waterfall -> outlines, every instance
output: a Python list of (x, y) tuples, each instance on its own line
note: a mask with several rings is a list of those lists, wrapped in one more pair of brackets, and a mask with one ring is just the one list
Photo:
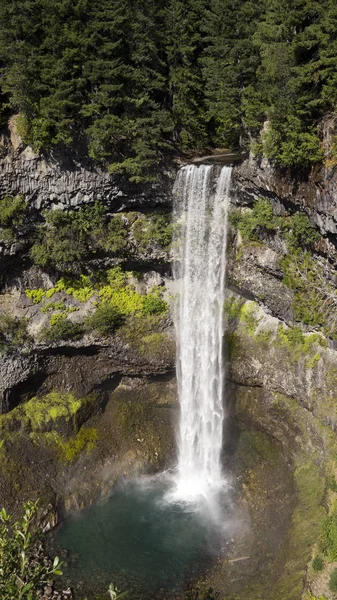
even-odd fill
[(177, 294), (175, 316), (177, 340), (177, 372), (180, 407), (180, 418), (178, 440), (178, 466), (175, 481), (177, 488), (175, 496), (180, 499), (192, 499), (202, 496), (207, 497), (224, 484), (221, 465), (222, 436), (224, 413), (223, 401), (224, 391), (223, 344), (223, 312), (225, 285), (226, 261), (227, 214), (231, 167), (223, 167), (216, 183), (214, 181), (218, 167), (202, 165), (198, 167), (191, 165), (180, 169), (174, 188), (175, 203), (174, 208), (175, 233), (174, 246), (174, 277)]

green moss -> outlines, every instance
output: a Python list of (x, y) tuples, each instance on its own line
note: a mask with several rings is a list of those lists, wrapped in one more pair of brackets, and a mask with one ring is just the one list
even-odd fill
[(153, 408), (150, 402), (137, 402), (129, 401), (127, 402), (121, 402), (116, 405), (115, 415), (116, 423), (126, 432), (130, 434), (142, 429), (147, 423), (153, 419)]
[(297, 504), (294, 510), (289, 530), (289, 538), (286, 550), (286, 562), (282, 576), (275, 588), (272, 598), (302, 598), (303, 588), (304, 567), (310, 558), (312, 544), (316, 542), (320, 526), (324, 519), (325, 511), (322, 505), (325, 491), (325, 479), (323, 474), (312, 460), (301, 464), (296, 468), (294, 474), (297, 496)]
[(329, 589), (333, 592), (337, 592), (337, 568), (334, 568), (331, 573), (329, 583)]
[(254, 338), (255, 341), (262, 344), (268, 344), (272, 339), (274, 335), (274, 330), (270, 329), (265, 330), (261, 329), (261, 330), (257, 332)]
[(46, 314), (46, 313), (55, 311), (60, 310), (64, 310), (65, 308), (65, 301), (64, 299), (57, 302), (49, 302), (45, 304), (44, 305), (41, 309), (42, 312)]
[(76, 435), (66, 439), (59, 435), (55, 436), (54, 441), (57, 453), (62, 462), (73, 462), (84, 450), (87, 454), (91, 452), (96, 448), (98, 437), (98, 430), (95, 428), (86, 428), (82, 427)]
[(240, 434), (239, 449), (239, 461), (242, 466), (243, 470), (248, 471), (260, 463), (267, 462), (277, 459), (278, 453), (277, 448), (268, 435), (262, 432), (254, 431), (242, 431)]
[(303, 331), (298, 327), (286, 328), (280, 323), (277, 330), (277, 334), (275, 343), (279, 346), (287, 349), (290, 355), (291, 362), (295, 362), (302, 356), (308, 356), (314, 352), (313, 356), (308, 359), (307, 366), (308, 368), (312, 368), (320, 358), (320, 354), (314, 351), (317, 345), (324, 348), (328, 344), (321, 334), (316, 334), (304, 335)]
[(329, 477), (328, 482), (328, 488), (332, 491), (336, 493), (337, 491), (337, 484), (336, 477), (333, 475)]
[(321, 358), (321, 355), (317, 352), (306, 364), (307, 368), (311, 369), (318, 363)]
[(224, 337), (225, 347), (228, 357), (229, 361), (233, 361), (238, 355), (239, 348), (240, 344), (240, 336), (235, 332), (226, 331)]
[(229, 321), (234, 321), (236, 320), (241, 323), (250, 336), (254, 335), (255, 331), (258, 326), (261, 319), (256, 316), (258, 306), (255, 302), (242, 300), (242, 298), (229, 297), (225, 302), (224, 308), (225, 312), (228, 317)]
[(253, 336), (261, 320), (261, 318), (256, 317), (257, 303), (248, 301), (242, 306), (240, 314), (240, 321), (244, 324), (245, 328), (250, 336)]
[(244, 301), (242, 298), (236, 298), (233, 296), (229, 296), (225, 301), (224, 306), (224, 310), (226, 315), (230, 322), (231, 321), (232, 321), (239, 318)]
[(39, 288), (40, 289), (26, 289), (25, 292), (26, 296), (30, 299), (31, 299), (34, 304), (38, 304), (43, 301), (46, 295), (46, 293), (43, 289)]
[(312, 595), (310, 591), (307, 591), (304, 593), (303, 600), (328, 600), (326, 596), (322, 595), (324, 596), (317, 597), (313, 595)]
[(83, 403), (89, 402), (89, 398), (77, 399), (71, 394), (54, 391), (42, 397), (35, 397), (25, 403), (20, 405), (7, 414), (0, 416), (0, 429), (10, 429), (16, 424), (20, 427), (27, 427), (33, 432), (44, 430), (55, 426), (58, 420), (72, 421), (75, 425), (76, 420), (75, 418)]
[(64, 463), (69, 463), (73, 462), (79, 457), (82, 452), (90, 453), (96, 448), (98, 439), (98, 431), (96, 428), (82, 427), (75, 435), (68, 437), (62, 435), (56, 431), (40, 432), (33, 432), (30, 434), (30, 438), (34, 444), (39, 446), (46, 444), (57, 456), (60, 461)]
[(172, 347), (172, 355), (175, 349), (174, 345), (166, 333), (151, 333), (153, 334), (146, 335), (141, 338), (139, 348), (139, 353), (144, 356), (148, 358), (165, 359), (168, 355), (168, 348)]

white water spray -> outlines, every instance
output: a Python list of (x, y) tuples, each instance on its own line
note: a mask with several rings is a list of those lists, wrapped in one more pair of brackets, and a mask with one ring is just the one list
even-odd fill
[(179, 458), (175, 481), (177, 488), (175, 497), (182, 500), (191, 500), (203, 497), (208, 499), (224, 486), (221, 464), (224, 410), (223, 405), (224, 385), (223, 352), (223, 311), (225, 287), (228, 198), (231, 174), (231, 167), (223, 167), (214, 190), (214, 174), (216, 167), (203, 165), (198, 167), (192, 165), (180, 169), (174, 189), (175, 198), (174, 217), (176, 223), (174, 273), (177, 289), (177, 304), (175, 314), (175, 321), (177, 337), (177, 366), (178, 390), (181, 410), (178, 443)]

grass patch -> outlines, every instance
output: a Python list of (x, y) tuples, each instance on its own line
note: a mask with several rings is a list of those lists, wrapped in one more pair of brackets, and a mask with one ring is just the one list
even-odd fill
[(323, 522), (321, 530), (320, 549), (327, 558), (328, 562), (332, 562), (337, 560), (337, 503), (335, 502), (332, 506), (330, 513)]

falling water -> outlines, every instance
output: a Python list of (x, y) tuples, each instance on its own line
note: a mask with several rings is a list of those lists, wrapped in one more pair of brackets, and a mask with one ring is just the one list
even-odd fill
[(223, 166), (214, 191), (214, 177), (217, 167), (203, 165), (198, 167), (190, 165), (180, 170), (175, 186), (175, 203), (174, 212), (176, 227), (174, 273), (177, 289), (177, 305), (175, 313), (178, 353), (177, 370), (180, 405), (180, 419), (178, 445), (179, 458), (176, 479), (177, 491), (175, 496), (184, 500), (210, 496), (224, 485), (221, 464), (222, 436), (224, 413), (223, 402), (224, 388), (224, 378), (222, 352), (223, 330), (223, 311), (225, 284), (226, 260), (227, 213), (231, 168)]

